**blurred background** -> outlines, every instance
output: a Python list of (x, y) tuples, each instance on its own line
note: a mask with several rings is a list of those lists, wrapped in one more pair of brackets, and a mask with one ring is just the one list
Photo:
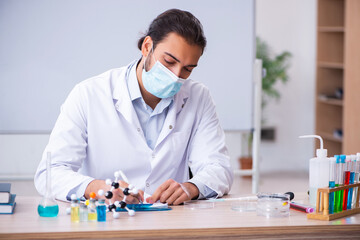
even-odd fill
[[(325, 133), (325, 149), (328, 145), (330, 154), (339, 153), (355, 154), (355, 147), (345, 147), (345, 143), (349, 145), (350, 140), (343, 141), (342, 100), (343, 74), (344, 50), (337, 50), (337, 44), (343, 49), (344, 39), (345, 0), (333, 0), (325, 1), (305, 0), (301, 1), (295, 0), (251, 0), (247, 3), (253, 6), (254, 34), (252, 47), (266, 60), (269, 68), (266, 74), (273, 78), (267, 79), (266, 87), (263, 91), (262, 126), (263, 130), (260, 151), (259, 167), (260, 175), (260, 191), (307, 191), (309, 159), (314, 156), (315, 143), (312, 139), (300, 140), (298, 136), (306, 134)], [(0, 181), (13, 182), (14, 191), (18, 188), (24, 194), (37, 194), (32, 183), (34, 174), (44, 149), (48, 141), (50, 132), (9, 132), (3, 131), (0, 135)], [(247, 131), (226, 129), (226, 141), (234, 170), (248, 167), (248, 162), (240, 163), (240, 159), (249, 157), (249, 141), (251, 137)], [(236, 176), (235, 182), (232, 193), (251, 193), (251, 181), (249, 177)], [(329, 79), (333, 76), (339, 76), (336, 83), (331, 85), (332, 89), (323, 87), (320, 78), (316, 76), (317, 67), (321, 66), (321, 60), (331, 65), (323, 66), (319, 71)], [(0, 1), (0, 12), (6, 12), (9, 6), (6, 1)], [(317, 47), (317, 41), (331, 42), (328, 48)], [(7, 65), (9, 57), (3, 55), (0, 59), (0, 65)], [(150, 20), (144, 24), (144, 29), (136, 29), (135, 33), (146, 30)], [(205, 1), (215, 6), (223, 1)], [(1, 27), (7, 24), (4, 19), (0, 16)], [(7, 79), (0, 79), (1, 86), (5, 86)], [(357, 122), (354, 134), (360, 134)], [(0, 52), (9, 46), (0, 45)], [(4, 28), (0, 29), (0, 35), (6, 34)], [(219, 96), (214, 99), (217, 103), (221, 101)], [(12, 96), (15, 102), (17, 97), (15, 92)], [(341, 119), (331, 123), (331, 118)], [(0, 106), (5, 107), (8, 103), (2, 102)], [(87, 77), (100, 73), (88, 73)], [(203, 22), (206, 36), (206, 23)], [(100, 49), (94, 49), (95, 55)], [(255, 36), (258, 41), (255, 45)], [(23, 104), (20, 100), (17, 104)], [(335, 64), (340, 62), (340, 66)]]

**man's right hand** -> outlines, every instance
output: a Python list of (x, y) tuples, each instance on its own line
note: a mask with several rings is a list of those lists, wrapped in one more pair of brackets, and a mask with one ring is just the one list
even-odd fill
[[(111, 186), (106, 184), (104, 180), (92, 180), (88, 185), (85, 191), (84, 195), (86, 199), (89, 199), (90, 195), (91, 192), (95, 192), (99, 199), (100, 198), (106, 198), (103, 196), (98, 196), (98, 192), (101, 188), (105, 193), (111, 189)], [(140, 201), (144, 202), (144, 192), (141, 189), (137, 195), (133, 195), (133, 194), (127, 196), (126, 201), (126, 203), (131, 204), (136, 204), (140, 202)], [(112, 203), (123, 200), (124, 196), (123, 191), (120, 188), (112, 190), (113, 196), (111, 199)], [(125, 188), (129, 186), (129, 184), (123, 181), (118, 181), (121, 188)], [(107, 198), (106, 201), (108, 201)]]

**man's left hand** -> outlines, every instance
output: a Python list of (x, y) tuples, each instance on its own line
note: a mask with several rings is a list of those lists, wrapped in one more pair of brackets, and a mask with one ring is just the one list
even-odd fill
[(146, 201), (149, 203), (156, 203), (159, 199), (161, 203), (167, 203), (170, 205), (178, 205), (184, 202), (192, 199), (198, 196), (199, 195), (199, 191), (197, 187), (193, 184), (189, 182), (186, 182), (181, 184), (172, 179), (168, 179), (168, 180), (158, 187), (152, 196), (147, 198)]

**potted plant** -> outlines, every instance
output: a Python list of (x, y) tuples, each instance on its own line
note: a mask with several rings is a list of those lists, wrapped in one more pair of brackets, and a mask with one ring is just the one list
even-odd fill
[[(257, 37), (256, 40), (256, 59), (262, 59), (263, 69), (265, 69), (266, 73), (262, 80), (262, 110), (266, 107), (267, 103), (273, 99), (279, 100), (281, 95), (277, 89), (276, 90), (275, 84), (279, 81), (285, 84), (289, 79), (287, 71), (289, 67), (289, 61), (291, 57), (291, 53), (285, 51), (280, 54), (273, 57), (270, 48), (266, 42)], [(242, 137), (242, 155), (239, 159), (241, 169), (252, 169), (252, 144), (253, 136), (252, 131), (248, 133), (244, 133)], [(262, 124), (266, 123), (264, 117), (262, 120)]]

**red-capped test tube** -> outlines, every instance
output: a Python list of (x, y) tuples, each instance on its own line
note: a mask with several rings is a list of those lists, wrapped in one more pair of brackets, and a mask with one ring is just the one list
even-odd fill
[[(350, 172), (351, 156), (347, 155), (349, 156), (346, 156), (346, 159), (344, 173), (344, 185), (349, 185), (350, 179)], [(349, 189), (345, 189), (344, 191), (343, 204), (343, 210), (347, 210), (348, 195)]]

